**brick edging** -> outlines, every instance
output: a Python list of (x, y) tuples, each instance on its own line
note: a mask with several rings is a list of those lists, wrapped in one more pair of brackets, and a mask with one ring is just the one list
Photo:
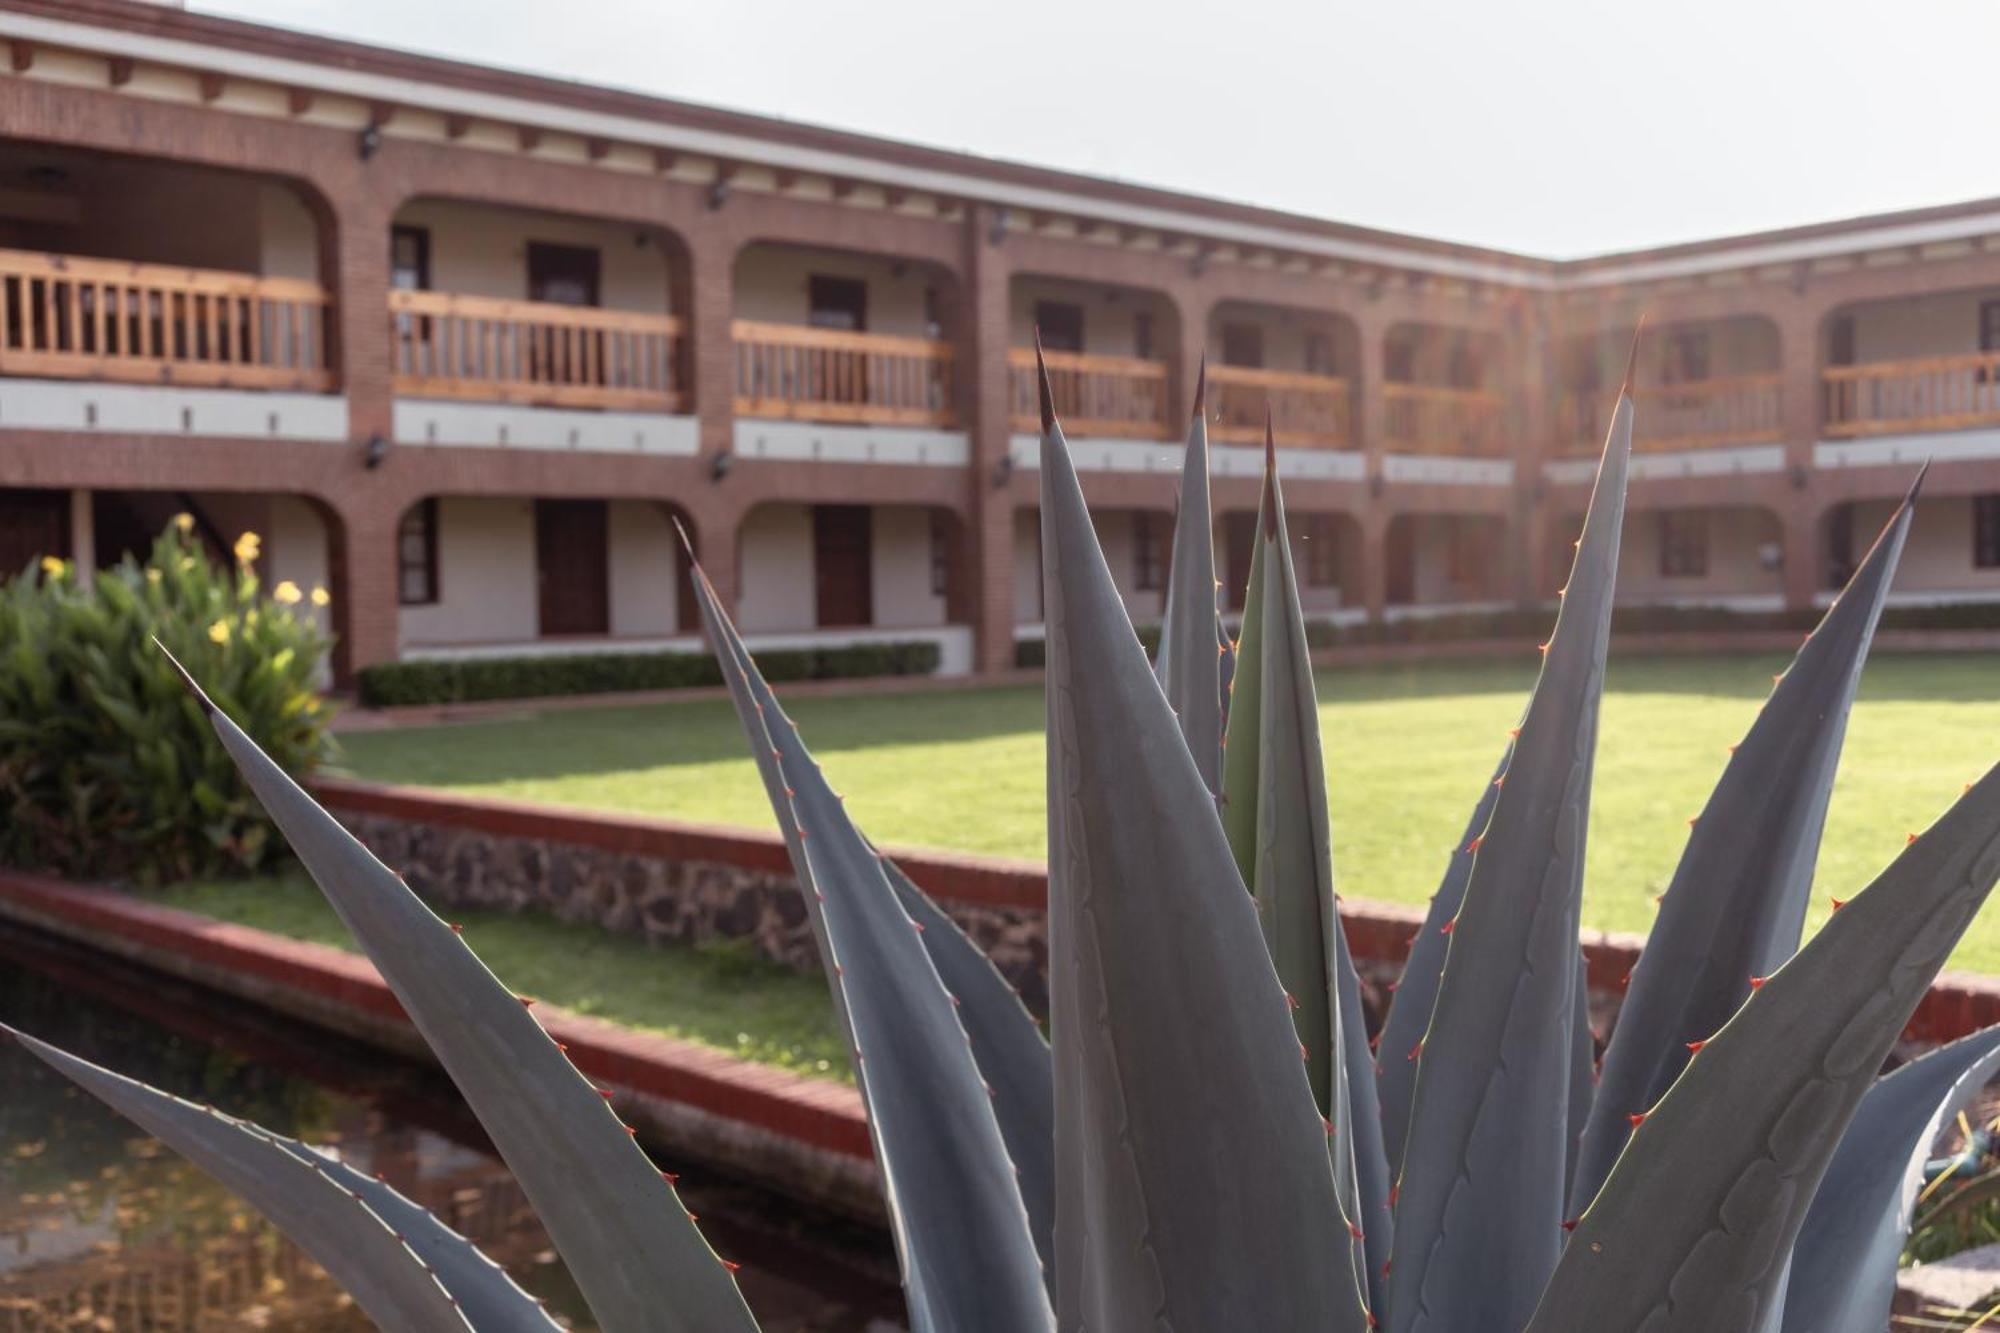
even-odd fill
[[(497, 798), (480, 798), (322, 777), (311, 783), (312, 792), (331, 810), (387, 816), (416, 823), (465, 828), (502, 836), (546, 839), (626, 854), (726, 864), (790, 877), (790, 863), (781, 837), (763, 831), (555, 807)], [(1047, 910), (1046, 868), (1039, 862), (927, 849), (889, 848), (900, 866), (928, 893), (942, 901), (1038, 913)], [(1906, 1032), (1910, 1039), (1935, 1044), (2000, 1021), (2000, 977), (1961, 973), (1943, 973), (1920, 1004)], [(1356, 959), (1392, 965), (1402, 961), (1425, 914), (1419, 908), (1342, 896), (1341, 918)], [(1581, 943), (1592, 991), (1620, 994), (1645, 942), (1643, 936), (1622, 932), (1584, 931)]]
[[(297, 994), (317, 1006), (345, 1010), (373, 1024), (386, 1020), (415, 1032), (398, 1000), (366, 957), (152, 904), (124, 893), (0, 869), (0, 916), (140, 958), (170, 953), (220, 989), (233, 977)], [(860, 1097), (853, 1088), (732, 1057), (699, 1045), (575, 1014), (553, 1005), (536, 1006), (543, 1027), (567, 1046), (573, 1063), (593, 1079), (776, 1136), (818, 1152), (868, 1162), (873, 1156)]]

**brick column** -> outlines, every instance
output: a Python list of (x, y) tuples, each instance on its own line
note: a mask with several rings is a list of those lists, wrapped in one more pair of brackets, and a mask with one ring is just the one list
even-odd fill
[[(396, 469), (390, 339), (386, 335), (388, 317), (390, 206), (363, 169), (355, 169), (353, 182), (326, 195), (332, 202), (322, 223), (320, 240), (323, 281), (334, 297), (330, 338), (341, 390), (347, 398), (350, 460), (349, 483), (323, 498), (338, 527), (330, 534), (329, 571), (337, 637), (334, 653), (335, 680), (346, 685), (359, 668), (397, 658), (400, 608), (396, 588), (395, 532), (404, 498), (393, 482)], [(377, 470), (365, 466), (370, 442), (379, 436), (389, 448)]]
[(1355, 442), (1363, 457), (1369, 497), (1362, 519), (1364, 603), (1368, 620), (1378, 622), (1384, 619), (1387, 590), (1387, 537), (1391, 507), (1386, 498), (1390, 489), (1383, 472), (1386, 449), (1386, 406), (1382, 392), (1385, 381), (1387, 318), (1377, 309), (1365, 309), (1354, 314), (1358, 352), (1353, 377)]
[(974, 641), (974, 666), (980, 672), (1008, 670), (1014, 666), (1013, 509), (1010, 487), (995, 483), (1010, 447), (1008, 375), (1010, 263), (1003, 240), (997, 246), (988, 238), (994, 222), (992, 207), (979, 204), (969, 208), (964, 233), (964, 289), (960, 306), (958, 347), (962, 374), (960, 404), (970, 443), (968, 529), (965, 547), (970, 564), (966, 584)]
[[(691, 343), (689, 359), (701, 457), (714, 465), (734, 448), (735, 355), (731, 327), (734, 317), (734, 274), (739, 248), (738, 237), (713, 214), (710, 222), (687, 229), (689, 295), (686, 306)], [(724, 606), (734, 614), (739, 593), (737, 538), (741, 514), (726, 493), (735, 481), (727, 473), (718, 480), (697, 483), (711, 488), (711, 495), (684, 498), (689, 510), (700, 517), (699, 558)]]
[(1819, 327), (1826, 305), (1801, 295), (1776, 316), (1782, 372), (1781, 405), (1787, 502), (1779, 507), (1784, 562), (1782, 578), (1786, 609), (1801, 610), (1811, 607), (1822, 576), (1817, 524), (1818, 509), (1812, 499), (1813, 451), (1819, 435), (1821, 406)]
[(1504, 456), (1514, 460), (1515, 471), (1510, 521), (1515, 532), (1510, 546), (1518, 558), (1513, 581), (1516, 602), (1523, 607), (1533, 606), (1554, 592), (1544, 585), (1547, 564), (1544, 461), (1552, 455), (1555, 429), (1553, 393), (1553, 338), (1539, 307), (1521, 303), (1510, 312), (1506, 337), (1510, 347), (1502, 354), (1508, 381), (1518, 386), (1518, 395), (1508, 406), (1504, 432)]
[(1363, 602), (1368, 620), (1379, 623), (1385, 618), (1387, 591), (1387, 537), (1391, 516), (1385, 507), (1373, 506), (1363, 515), (1360, 523), (1363, 554), (1362, 566)]

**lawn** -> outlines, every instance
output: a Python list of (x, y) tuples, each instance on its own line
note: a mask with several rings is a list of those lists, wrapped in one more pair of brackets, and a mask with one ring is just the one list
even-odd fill
[[(512, 989), (584, 1014), (708, 1045), (742, 1057), (820, 1077), (852, 1081), (845, 1045), (839, 1040), (825, 981), (764, 960), (743, 940), (702, 947), (653, 947), (637, 937), (541, 918), (459, 908), (451, 914), (484, 962)], [(165, 905), (351, 951), (355, 942), (315, 886), (297, 872), (285, 878), (178, 885), (146, 896)]]
[[(1533, 684), (1533, 661), (1325, 671), (1318, 682), (1338, 883), (1349, 897), (1423, 903)], [(345, 764), (363, 778), (558, 804), (764, 828), (775, 827), (734, 715), (723, 700), (569, 711), (466, 724), (345, 736)], [(1042, 697), (1039, 685), (910, 695), (799, 698), (787, 706), (859, 823), (878, 841), (1039, 858), (1044, 854)], [(1776, 657), (1718, 657), (1612, 661), (1594, 783), (1584, 914), (1590, 926), (1643, 932), (1675, 864), (1688, 826), (1785, 661)], [(1848, 897), (2000, 755), (2000, 657), (1884, 654), (1870, 662), (1852, 718), (1822, 853), (1813, 926), (1825, 917), (1827, 896)], [(2000, 908), (1976, 923), (1953, 966), (2000, 972)]]

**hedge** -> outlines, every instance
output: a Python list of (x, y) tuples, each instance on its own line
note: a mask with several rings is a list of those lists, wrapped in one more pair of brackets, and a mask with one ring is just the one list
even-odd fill
[[(714, 656), (695, 652), (645, 652), (502, 657), (385, 663), (362, 668), (356, 675), (361, 703), (371, 707), (436, 704), (716, 686), (723, 682)], [(899, 641), (834, 647), (762, 651), (754, 655), (765, 677), (774, 682), (933, 674), (940, 663), (939, 646), (929, 641)]]
[[(1399, 618), (1395, 621), (1338, 623), (1308, 620), (1307, 641), (1315, 649), (1396, 644), (1447, 643), (1480, 640), (1514, 640), (1543, 637), (1552, 623), (1553, 608), (1507, 608)], [(1809, 631), (1819, 622), (1823, 610), (1746, 612), (1717, 607), (1641, 606), (1614, 608), (1612, 626), (1615, 633)], [(2000, 629), (2000, 602), (1968, 602), (1933, 605), (1891, 606), (1884, 611), (1880, 625), (1886, 630), (1969, 630)], [(1015, 663), (1020, 668), (1040, 668), (1046, 663), (1044, 646), (1041, 640), (1025, 640), (1016, 644)], [(1157, 641), (1158, 627), (1145, 626), (1137, 632), (1150, 651)]]

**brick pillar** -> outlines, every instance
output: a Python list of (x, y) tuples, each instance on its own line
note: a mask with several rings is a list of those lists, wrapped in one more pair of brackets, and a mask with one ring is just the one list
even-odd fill
[[(687, 302), (691, 349), (689, 358), (701, 457), (717, 468), (726, 454), (732, 466), (741, 462), (733, 458), (734, 436), (735, 356), (731, 327), (734, 317), (734, 273), (739, 247), (737, 238), (714, 214), (710, 223), (690, 228), (686, 237), (690, 291)], [(684, 498), (689, 511), (702, 516), (698, 556), (725, 608), (734, 613), (739, 592), (737, 540), (741, 514), (726, 494), (735, 480), (726, 473), (718, 480), (697, 482), (712, 489), (711, 495)]]
[[(349, 417), (350, 480), (337, 494), (322, 497), (337, 522), (330, 541), (329, 568), (337, 639), (333, 655), (335, 680), (345, 686), (360, 667), (397, 658), (399, 609), (395, 566), (395, 531), (404, 498), (393, 483), (396, 467), (388, 310), (390, 209), (362, 169), (351, 186), (329, 196), (334, 201), (322, 219), (320, 242), (323, 281), (333, 295), (331, 346)], [(378, 469), (365, 466), (371, 442), (379, 437), (389, 449)]]
[(1507, 381), (1517, 387), (1517, 395), (1507, 404), (1502, 455), (1513, 460), (1515, 470), (1510, 521), (1513, 528), (1512, 549), (1517, 559), (1513, 580), (1515, 601), (1523, 607), (1535, 606), (1554, 591), (1543, 586), (1547, 566), (1544, 461), (1553, 454), (1555, 419), (1553, 396), (1553, 339), (1538, 306), (1521, 303), (1510, 311), (1506, 336), (1509, 345), (1502, 358)]
[(1387, 562), (1388, 530), (1392, 515), (1384, 508), (1373, 506), (1361, 517), (1363, 602), (1368, 620), (1379, 623), (1385, 619), (1388, 577)]
[(1364, 603), (1368, 620), (1378, 622), (1384, 619), (1387, 590), (1387, 536), (1391, 507), (1386, 498), (1390, 488), (1383, 471), (1386, 448), (1386, 408), (1382, 391), (1385, 382), (1387, 321), (1375, 309), (1356, 314), (1357, 360), (1353, 374), (1355, 443), (1363, 457), (1369, 498), (1362, 518)]
[(1164, 433), (1168, 439), (1183, 439), (1190, 419), (1196, 374), (1207, 351), (1208, 324), (1214, 303), (1212, 298), (1185, 288), (1168, 295), (1174, 303), (1179, 331), (1178, 360), (1169, 378), (1176, 390), (1167, 403)]
[[(694, 535), (698, 560), (722, 603), (734, 615), (738, 608), (741, 590), (740, 561), (741, 528), (744, 512), (734, 503), (705, 503), (696, 510)], [(800, 577), (809, 577), (810, 570), (801, 570)]]
[(1009, 295), (1011, 268), (1003, 240), (996, 246), (989, 238), (994, 220), (992, 207), (980, 204), (969, 208), (964, 233), (964, 291), (960, 305), (959, 352), (963, 367), (960, 402), (970, 442), (971, 465), (968, 470), (967, 594), (974, 637), (974, 667), (980, 673), (1007, 670), (1014, 666), (1013, 509), (1010, 487), (995, 482), (1004, 469), (1011, 438), (1007, 356), (1010, 340)]
[(1819, 328), (1825, 308), (1821, 302), (1808, 299), (1803, 293), (1777, 317), (1782, 378), (1781, 398), (1787, 502), (1779, 508), (1784, 563), (1782, 573), (1785, 606), (1789, 611), (1810, 608), (1821, 582), (1820, 553), (1817, 529), (1818, 508), (1813, 499), (1813, 451), (1819, 435), (1821, 407)]

